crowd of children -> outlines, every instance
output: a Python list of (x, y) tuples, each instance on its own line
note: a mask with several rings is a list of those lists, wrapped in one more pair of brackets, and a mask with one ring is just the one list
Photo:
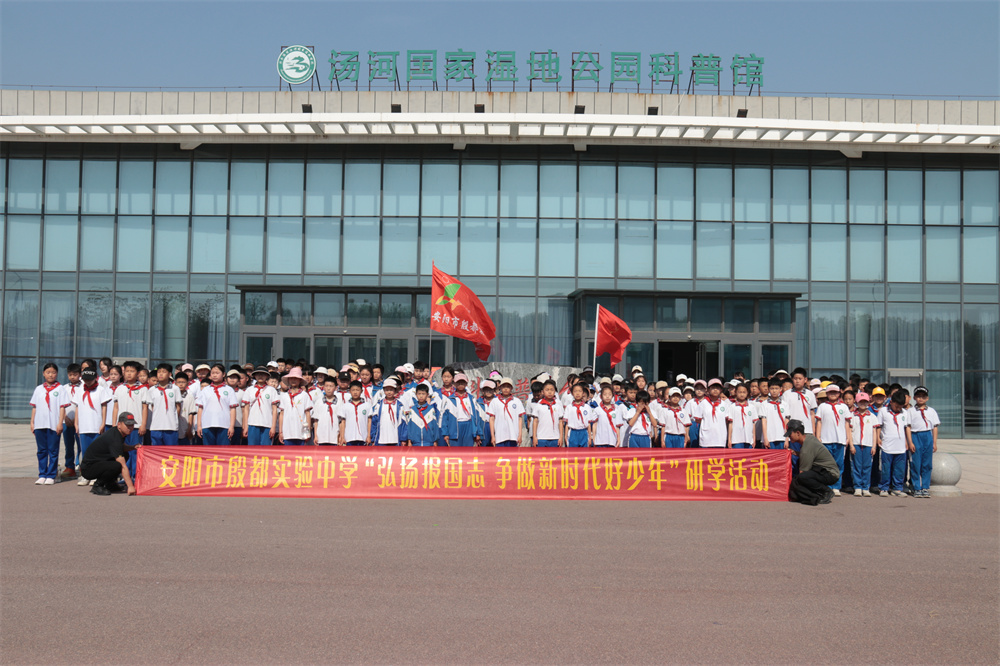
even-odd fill
[[(67, 366), (67, 385), (57, 382), (59, 367), (49, 362), (31, 399), (31, 429), (36, 439), (40, 486), (77, 478), (79, 462), (90, 443), (123, 412), (136, 414), (138, 423), (126, 443), (132, 445), (267, 445), (556, 447), (705, 448), (791, 448), (796, 465), (796, 445), (786, 437), (786, 422), (795, 418), (818, 437), (835, 458), (842, 475), (832, 487), (835, 496), (845, 489), (857, 496), (903, 495), (908, 467), (910, 491), (914, 497), (929, 497), (930, 475), (940, 421), (923, 386), (915, 389), (913, 399), (900, 385), (879, 386), (858, 376), (809, 379), (804, 369), (778, 370), (766, 378), (694, 379), (679, 373), (673, 382), (648, 382), (640, 366), (633, 367), (629, 375), (597, 378), (589, 366), (560, 385), (547, 373), (530, 379), (530, 394), (518, 397), (512, 379), (494, 372), (478, 382), (451, 365), (442, 369), (439, 381), (431, 382), (431, 367), (419, 361), (398, 366), (388, 375), (382, 365), (358, 360), (335, 370), (281, 358), (262, 367), (182, 364), (177, 370), (163, 362), (151, 372), (133, 360), (118, 366), (105, 358)], [(60, 438), (64, 449), (64, 469), (59, 473)], [(135, 453), (127, 461), (134, 477)]]

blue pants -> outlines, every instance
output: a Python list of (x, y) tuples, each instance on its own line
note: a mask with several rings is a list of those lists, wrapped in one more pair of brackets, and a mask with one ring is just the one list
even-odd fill
[(689, 428), (689, 432), (690, 448), (699, 448), (700, 444), (700, 439), (699, 435), (700, 431), (700, 423), (693, 421)]
[(178, 435), (177, 431), (152, 430), (154, 431), (150, 431), (151, 439), (151, 445), (156, 446), (178, 446)]
[(663, 440), (664, 448), (684, 448), (684, 435), (675, 435), (664, 433), (663, 436)]
[(263, 426), (249, 426), (247, 434), (247, 441), (248, 445), (256, 446), (261, 445), (271, 445), (272, 441), (269, 435), (270, 428)]
[(539, 439), (538, 442), (538, 447), (545, 447), (549, 448), (558, 447), (558, 439), (545, 440)]
[(799, 474), (799, 454), (801, 450), (801, 444), (797, 443), (793, 441), (789, 441), (790, 447), (793, 452), (792, 457), (792, 462), (793, 476)]
[(824, 443), (824, 445), (834, 458), (837, 464), (840, 474), (838, 478), (830, 487), (837, 490), (841, 488), (842, 479), (844, 467), (845, 451), (846, 447), (844, 444), (836, 443)]
[(38, 465), (39, 469), (39, 477), (55, 479), (58, 471), (59, 441), (59, 434), (54, 429), (47, 429), (35, 428), (34, 433), (36, 441)]
[(187, 438), (178, 438), (177, 445), (182, 446), (188, 446), (192, 444), (191, 440)]
[[(347, 447), (348, 446), (364, 446), (366, 445), (364, 441), (362, 440), (356, 440), (354, 441), (350, 441), (346, 442)], [(286, 440), (286, 445), (288, 442), (288, 440)]]
[(301, 439), (293, 439), (285, 438), (284, 443), (285, 446), (301, 446), (305, 444), (305, 440)]
[(778, 441), (774, 441), (769, 443), (769, 448), (772, 449), (783, 449), (784, 447), (784, 443), (783, 439)]
[(457, 436), (449, 440), (450, 446), (472, 447), (474, 444), (474, 434), (472, 420), (468, 421), (457, 421)]
[(753, 448), (753, 444), (747, 443), (735, 443), (734, 441), (733, 445), (733, 449), (748, 449)]
[[(137, 455), (135, 450), (127, 452), (127, 466), (132, 479), (136, 481), (136, 463)], [(135, 446), (140, 443), (140, 437), (137, 429), (134, 429), (124, 440), (125, 445)]]
[(870, 446), (855, 446), (856, 453), (852, 457), (852, 476), (855, 489), (864, 490), (868, 490), (870, 486), (872, 467), (872, 451)]
[(229, 445), (230, 442), (227, 433), (227, 428), (218, 427), (202, 428), (203, 438), (203, 444), (206, 446), (210, 446)]
[(497, 442), (496, 447), (516, 447), (517, 445), (516, 440), (508, 440), (501, 442)]
[(69, 469), (75, 469), (76, 465), (76, 460), (75, 451), (79, 449), (77, 435), (75, 427), (64, 424), (63, 435), (62, 434), (65, 451), (65, 467)]
[(933, 451), (933, 431), (924, 431), (922, 432), (911, 432), (912, 442), (915, 448), (910, 457), (910, 479), (914, 490), (928, 490), (930, 485)]
[(651, 441), (649, 435), (642, 435), (630, 434), (628, 448), (651, 448)]
[(568, 429), (568, 439), (567, 443), (568, 447), (578, 448), (581, 447), (588, 447), (589, 443), (589, 432), (585, 429)]
[(881, 451), (881, 480), (879, 484), (879, 490), (890, 490), (890, 483), (892, 490), (903, 490), (906, 457), (905, 453), (891, 454)]
[(239, 426), (234, 427), (233, 435), (229, 440), (230, 445), (237, 446), (242, 445), (243, 441), (243, 428)]
[(79, 433), (80, 449), (79, 456), (81, 460), (90, 444), (99, 436), (99, 433)]

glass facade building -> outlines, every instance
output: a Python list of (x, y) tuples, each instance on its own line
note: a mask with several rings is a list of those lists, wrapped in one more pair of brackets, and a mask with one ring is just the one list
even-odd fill
[(3, 277), (0, 418), (22, 419), (42, 364), (99, 356), (142, 359), (149, 363), (211, 360), (259, 362), (288, 355), (334, 366), (357, 356), (392, 366), (419, 357), (438, 363), (476, 359), (469, 346), (428, 332), (431, 263), (461, 279), (481, 297), (498, 327), (493, 360), (578, 365), (590, 363), (595, 305), (600, 303), (626, 319), (636, 335), (624, 364), (713, 375), (803, 365), (814, 375), (857, 372), (876, 381), (915, 376), (929, 387), (946, 436), (997, 437), (1000, 388), (1000, 267), (998, 167), (996, 156), (873, 152), (852, 160), (832, 151), (654, 147), (469, 146), (460, 152), (441, 146), (207, 145), (184, 151), (175, 145), (7, 142), (1, 152)]

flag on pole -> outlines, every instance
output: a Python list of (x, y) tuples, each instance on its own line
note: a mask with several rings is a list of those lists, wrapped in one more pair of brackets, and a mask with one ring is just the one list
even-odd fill
[(631, 340), (632, 334), (630, 329), (625, 322), (603, 307), (598, 306), (597, 319), (595, 334), (595, 358), (605, 353), (610, 354), (612, 367), (622, 360), (625, 349)]
[(474, 342), (478, 358), (483, 361), (488, 360), (491, 350), (491, 342), (495, 337), (495, 327), (484, 306), (475, 294), (461, 282), (433, 266), (431, 329), (455, 337)]

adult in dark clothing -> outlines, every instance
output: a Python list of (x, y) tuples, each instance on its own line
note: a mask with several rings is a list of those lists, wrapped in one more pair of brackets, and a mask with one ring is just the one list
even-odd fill
[(830, 451), (812, 434), (806, 434), (802, 421), (793, 419), (789, 421), (786, 427), (786, 435), (790, 441), (801, 445), (799, 456), (799, 474), (793, 478), (789, 492), (790, 500), (809, 505), (825, 504), (830, 502), (834, 492), (828, 487), (839, 478), (838, 466)]
[(81, 463), (81, 474), (85, 479), (96, 480), (90, 491), (94, 494), (106, 496), (121, 491), (117, 481), (120, 475), (125, 481), (128, 495), (135, 495), (135, 489), (127, 465), (128, 452), (138, 447), (125, 444), (125, 439), (132, 431), (136, 423), (134, 416), (129, 412), (124, 412), (119, 415), (116, 427), (105, 431), (90, 444)]

